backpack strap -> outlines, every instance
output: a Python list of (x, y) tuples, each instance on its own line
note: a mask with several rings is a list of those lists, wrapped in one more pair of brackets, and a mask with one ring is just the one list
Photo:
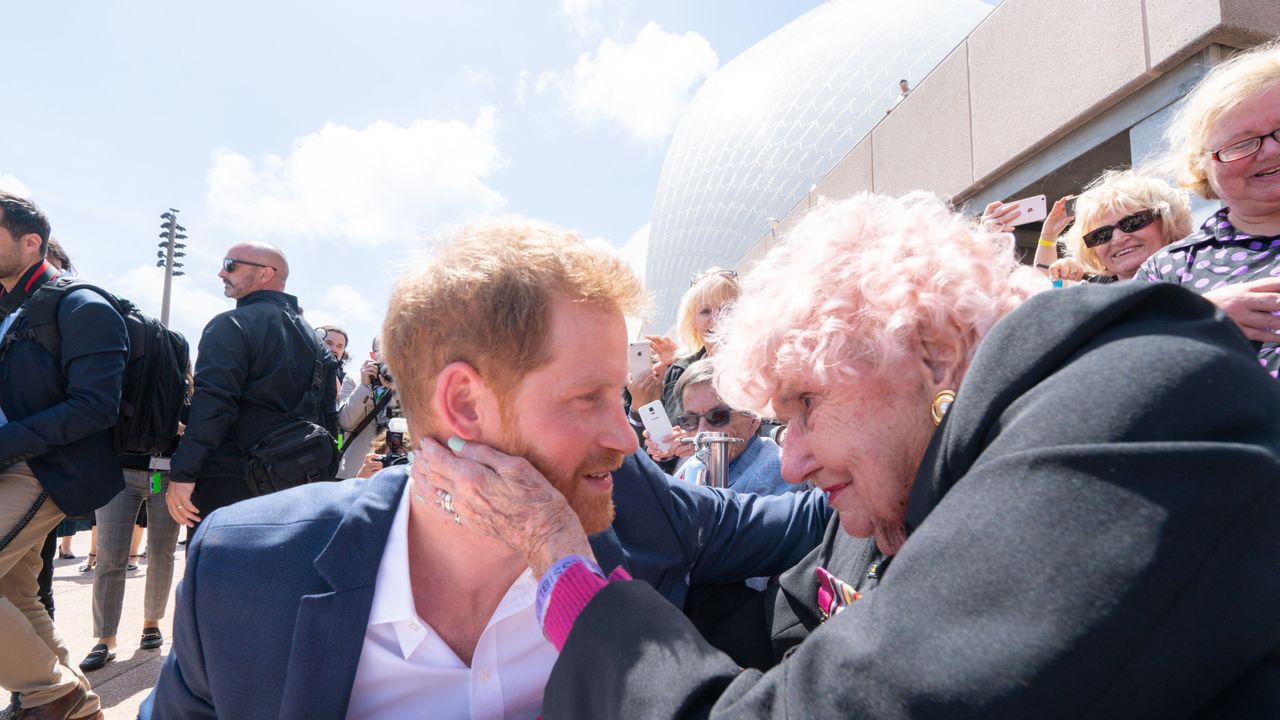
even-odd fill
[(60, 275), (37, 288), (21, 305), (28, 324), (26, 328), (8, 333), (3, 338), (3, 349), (0, 354), (7, 350), (10, 343), (20, 340), (34, 339), (52, 356), (56, 364), (61, 364), (61, 337), (57, 321), (57, 314), (62, 299), (71, 292), (81, 289), (93, 290), (123, 316), (133, 304), (123, 302), (102, 288), (72, 276)]

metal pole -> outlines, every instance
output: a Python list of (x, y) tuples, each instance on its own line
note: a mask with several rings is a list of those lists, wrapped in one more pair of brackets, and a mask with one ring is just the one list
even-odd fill
[(166, 327), (169, 323), (170, 311), (170, 303), (174, 262), (174, 255), (178, 223), (177, 216), (178, 210), (170, 209), (172, 217), (167, 224), (167, 237), (164, 281), (160, 322)]

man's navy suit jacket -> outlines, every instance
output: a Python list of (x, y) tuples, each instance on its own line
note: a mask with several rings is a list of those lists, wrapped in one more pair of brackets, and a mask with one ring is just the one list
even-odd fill
[[(408, 476), (404, 466), (382, 471), (370, 479), (310, 485), (229, 506), (208, 516), (189, 545), (185, 578), (177, 591), (173, 645), (152, 695), (144, 703), (139, 716), (162, 718), (343, 718), (363, 644), (381, 555)], [(593, 549), (605, 572), (620, 565), (679, 606), (691, 584), (715, 584), (781, 572), (801, 559), (820, 541), (830, 513), (823, 494), (813, 491), (766, 498), (683, 484), (669, 477), (639, 452), (614, 473), (615, 524), (590, 538)]]

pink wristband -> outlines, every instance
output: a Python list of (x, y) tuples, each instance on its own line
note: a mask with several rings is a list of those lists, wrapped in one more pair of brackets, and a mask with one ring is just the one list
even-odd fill
[(547, 605), (543, 619), (543, 634), (558, 651), (562, 650), (573, 624), (592, 597), (610, 582), (632, 579), (625, 569), (618, 567), (604, 580), (583, 562), (576, 562), (564, 571), (556, 581)]

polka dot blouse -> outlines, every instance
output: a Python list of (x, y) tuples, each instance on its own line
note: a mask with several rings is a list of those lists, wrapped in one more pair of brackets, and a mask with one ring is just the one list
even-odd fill
[[(1169, 245), (1154, 254), (1139, 269), (1133, 279), (1151, 282), (1174, 282), (1200, 294), (1232, 284), (1270, 277), (1280, 277), (1280, 236), (1255, 236), (1234, 228), (1228, 219), (1229, 208), (1223, 208), (1208, 219), (1197, 232), (1182, 240)], [(1261, 365), (1274, 377), (1280, 377), (1280, 352), (1276, 343), (1254, 344), (1260, 347), (1258, 357)]]

